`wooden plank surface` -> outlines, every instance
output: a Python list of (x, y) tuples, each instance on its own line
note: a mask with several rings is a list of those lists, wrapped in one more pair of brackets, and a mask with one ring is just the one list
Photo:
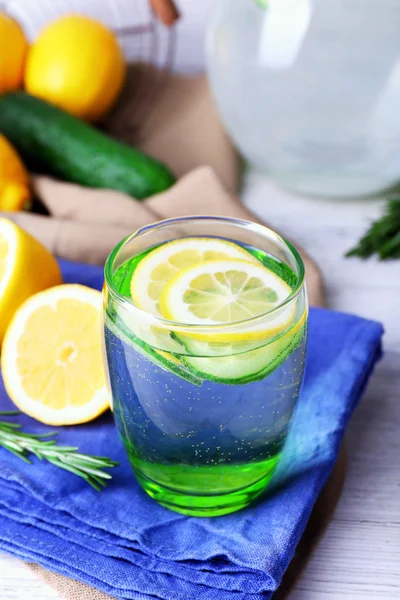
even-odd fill
[[(374, 260), (363, 262), (356, 259), (344, 259), (343, 254), (357, 239), (369, 222), (379, 211), (379, 203), (374, 201), (345, 203), (301, 199), (274, 187), (265, 178), (254, 174), (247, 175), (244, 192), (245, 203), (254, 211), (278, 229), (302, 244), (319, 263), (325, 275), (328, 301), (331, 308), (354, 313), (383, 322), (385, 326), (385, 356), (377, 368), (367, 392), (350, 425), (347, 436), (348, 472), (343, 493), (333, 519), (321, 538), (291, 595), (289, 600), (400, 600), (400, 297), (400, 262), (380, 263)], [(60, 598), (53, 589), (19, 561), (0, 555), (0, 600), (46, 600)]]

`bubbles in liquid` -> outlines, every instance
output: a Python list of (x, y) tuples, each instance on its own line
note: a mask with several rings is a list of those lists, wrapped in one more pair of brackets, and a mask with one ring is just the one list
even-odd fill
[[(105, 338), (116, 424), (134, 470), (145, 487), (152, 485), (189, 494), (225, 494), (248, 487), (270, 475), (276, 466), (286, 438), (302, 379), (306, 338), (305, 333), (299, 337), (298, 343), (278, 367), (263, 379), (239, 385), (234, 385), (203, 379), (195, 384), (157, 361), (125, 331), (121, 332), (112, 304), (107, 310)], [(295, 285), (297, 278), (290, 268), (258, 250), (250, 249), (267, 267), (276, 272), (290, 285)], [(136, 257), (119, 269), (120, 292), (129, 294), (126, 282), (140, 260)]]

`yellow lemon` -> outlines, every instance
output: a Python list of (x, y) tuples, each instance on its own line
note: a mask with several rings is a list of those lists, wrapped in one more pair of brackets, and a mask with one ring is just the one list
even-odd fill
[(99, 22), (81, 15), (67, 15), (51, 23), (41, 32), (29, 51), (25, 75), (25, 87), (28, 92), (58, 106), (68, 112), (87, 121), (98, 121), (107, 114), (117, 99), (122, 89), (125, 78), (126, 68), (124, 58), (115, 35)]
[(181, 270), (165, 286), (160, 299), (160, 307), (162, 315), (168, 319), (196, 325), (212, 325), (245, 321), (261, 315), (273, 309), (290, 296), (291, 289), (281, 278), (261, 264), (252, 263), (246, 260), (231, 259), (208, 260)]
[(60, 271), (56, 261), (46, 248), (22, 229), (6, 218), (0, 218), (0, 347), (6, 329), (13, 315), (17, 309), (25, 300), (38, 291), (60, 284), (62, 280)]
[(24, 205), (30, 198), (29, 177), (25, 167), (15, 149), (4, 136), (0, 134), (0, 211), (17, 211), (22, 209)]
[(132, 298), (137, 306), (148, 313), (158, 315), (160, 314), (160, 298), (165, 286), (181, 270), (205, 261), (228, 258), (245, 260), (258, 263), (259, 261), (246, 250), (237, 244), (226, 240), (216, 238), (188, 237), (169, 242), (153, 250), (144, 258), (140, 262), (134, 271), (130, 286)]
[[(290, 326), (295, 316), (295, 306), (291, 305), (281, 310), (277, 315), (271, 312), (271, 319), (267, 318), (267, 313), (278, 307), (291, 295), (291, 288), (277, 275), (262, 264), (246, 260), (228, 258), (230, 259), (207, 260), (181, 270), (172, 277), (163, 289), (159, 303), (162, 316), (168, 320), (195, 325), (215, 325), (232, 324), (250, 320), (250, 324), (241, 331), (232, 331), (214, 335), (216, 340), (223, 338), (227, 342), (246, 341), (271, 338), (278, 335)], [(193, 338), (213, 341), (214, 337), (209, 334), (194, 333)], [(266, 315), (260, 323), (252, 326), (251, 320), (262, 315)]]
[(5, 336), (1, 361), (4, 383), (9, 396), (20, 410), (41, 422), (53, 425), (70, 425), (90, 421), (109, 408), (109, 396), (103, 365), (101, 324), (102, 298), (101, 293), (81, 285), (61, 285), (34, 295), (20, 307), (14, 316)]
[(28, 43), (22, 30), (16, 22), (4, 13), (0, 13), (0, 94), (20, 88), (22, 86), (25, 62), (28, 48)]

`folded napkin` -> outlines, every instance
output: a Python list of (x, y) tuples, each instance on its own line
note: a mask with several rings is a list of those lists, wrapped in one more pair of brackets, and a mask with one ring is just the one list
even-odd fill
[[(102, 125), (110, 135), (136, 147), (166, 163), (175, 174), (179, 178), (204, 165), (212, 169), (220, 183), (228, 192), (236, 192), (239, 184), (241, 160), (225, 132), (217, 112), (205, 75), (188, 76), (168, 75), (150, 65), (136, 63), (129, 66), (126, 85), (116, 107)], [(59, 236), (63, 240), (56, 249), (61, 256), (74, 260), (78, 257), (83, 262), (102, 262), (117, 238), (121, 239), (128, 232), (144, 224), (143, 215), (146, 223), (168, 217), (168, 205), (159, 215), (148, 206), (145, 210), (144, 204), (126, 195), (112, 191), (90, 190), (67, 184), (50, 180), (42, 194), (41, 179), (32, 175), (32, 185), (34, 193), (49, 212), (49, 216), (22, 213), (0, 214), (22, 222), (25, 227), (44, 243), (50, 246), (57, 246)], [(181, 214), (190, 214), (192, 207), (196, 208), (197, 198), (188, 195), (181, 204)], [(102, 232), (96, 241), (90, 233), (90, 227), (95, 223), (102, 224)], [(101, 216), (97, 218), (96, 201), (97, 196), (102, 207)], [(132, 208), (122, 220), (121, 212), (128, 203)], [(81, 204), (85, 216), (81, 218), (80, 212), (74, 212), (77, 204)], [(85, 255), (88, 247), (88, 238), (93, 246), (87, 260)]]
[[(149, 498), (136, 483), (109, 414), (89, 424), (63, 428), (59, 435), (59, 443), (77, 446), (84, 452), (109, 456), (120, 462), (108, 487), (101, 493), (95, 492), (80, 478), (34, 459), (29, 466), (0, 448), (0, 548), (12, 554), (93, 586), (116, 598), (142, 600), (190, 600), (267, 600), (278, 586), (299, 541), (315, 501), (335, 462), (346, 425), (361, 396), (374, 364), (380, 355), (381, 325), (355, 316), (337, 313), (322, 309), (312, 309), (310, 315), (310, 333), (305, 381), (286, 446), (268, 494), (250, 507), (238, 513), (216, 518), (192, 518), (168, 511)], [(65, 281), (82, 283), (100, 289), (102, 282), (102, 268), (63, 261), (61, 265)], [(20, 423), (37, 432), (46, 432), (49, 428), (21, 415)], [(0, 381), (0, 410), (13, 409)]]
[[(14, 221), (42, 242), (55, 255), (73, 260), (98, 264), (103, 264), (111, 249), (123, 238), (142, 226), (162, 219), (190, 215), (221, 215), (261, 222), (258, 218), (241, 204), (238, 198), (227, 192), (214, 171), (209, 167), (199, 167), (183, 177), (171, 188), (164, 193), (155, 195), (143, 202), (138, 202), (120, 192), (108, 190), (96, 190), (56, 181), (46, 177), (37, 177), (34, 182), (35, 190), (51, 214), (52, 218), (20, 212), (14, 213), (0, 213)], [(310, 303), (319, 306), (324, 304), (323, 282), (321, 273), (315, 262), (297, 246), (301, 254), (306, 267), (306, 278)]]

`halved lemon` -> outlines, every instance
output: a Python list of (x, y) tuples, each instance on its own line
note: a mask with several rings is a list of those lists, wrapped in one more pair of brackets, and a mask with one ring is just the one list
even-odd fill
[(260, 262), (238, 244), (223, 239), (213, 238), (190, 237), (175, 240), (165, 244), (151, 251), (137, 266), (132, 276), (130, 289), (132, 298), (137, 307), (151, 314), (160, 315), (159, 301), (165, 286), (176, 274), (186, 268), (208, 260), (227, 259), (240, 259), (256, 263)]
[(78, 285), (61, 285), (32, 296), (18, 309), (5, 335), (1, 360), (4, 382), (9, 396), (20, 410), (39, 421), (52, 425), (71, 425), (90, 421), (105, 411), (109, 406), (109, 395), (103, 366), (101, 322), (102, 296), (100, 292)]
[(24, 300), (33, 294), (61, 283), (62, 279), (59, 267), (55, 259), (46, 248), (26, 232), (11, 221), (5, 218), (0, 218), (0, 347), (6, 329), (14, 313)]

